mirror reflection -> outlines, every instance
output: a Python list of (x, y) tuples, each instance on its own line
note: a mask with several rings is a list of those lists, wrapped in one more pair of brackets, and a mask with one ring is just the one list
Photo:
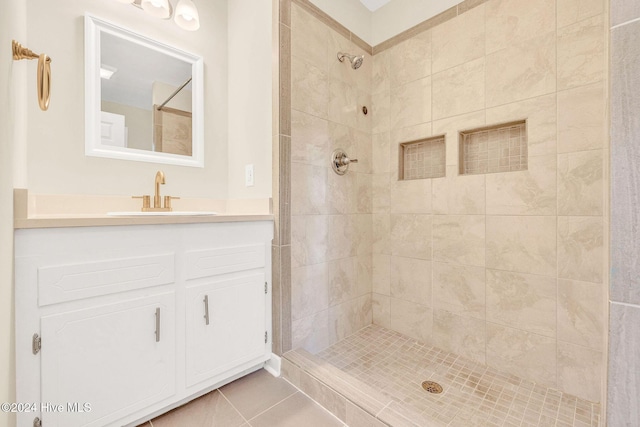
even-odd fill
[(85, 20), (86, 102), (86, 155), (93, 156), (200, 167), (204, 167), (203, 96), (203, 63), (202, 58), (150, 39), (144, 36), (87, 15)]
[(101, 144), (113, 146), (192, 156), (192, 89), (191, 64), (140, 45), (132, 44), (126, 40), (104, 32), (101, 39), (100, 73), (101, 77)]

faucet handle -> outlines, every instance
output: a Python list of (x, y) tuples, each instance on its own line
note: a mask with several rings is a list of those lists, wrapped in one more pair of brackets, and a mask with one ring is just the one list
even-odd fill
[(170, 211), (172, 210), (171, 201), (173, 199), (180, 199), (180, 197), (168, 196), (164, 196), (164, 208), (170, 210)]
[(150, 195), (144, 195), (142, 196), (132, 196), (132, 198), (137, 199), (142, 199), (143, 203), (142, 210), (150, 208)]

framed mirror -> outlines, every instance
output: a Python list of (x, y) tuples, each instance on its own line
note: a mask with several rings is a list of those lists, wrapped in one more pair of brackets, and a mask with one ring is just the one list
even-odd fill
[(92, 156), (198, 167), (204, 167), (203, 78), (203, 61), (200, 57), (150, 39), (87, 14), (85, 20), (85, 126), (86, 132), (85, 155)]

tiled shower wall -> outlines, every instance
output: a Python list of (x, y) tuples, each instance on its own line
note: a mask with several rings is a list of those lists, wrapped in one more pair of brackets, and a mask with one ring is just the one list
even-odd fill
[[(291, 109), (291, 264), (291, 311), (293, 348), (303, 347), (312, 351), (321, 350), (372, 322), (371, 301), (372, 267), (371, 262), (372, 211), (371, 200), (371, 115), (362, 113), (362, 106), (371, 107), (370, 97), (372, 58), (349, 40), (349, 34), (341, 34), (310, 14), (309, 10), (293, 2), (291, 10)], [(359, 163), (350, 165), (349, 173), (342, 176), (335, 174), (330, 165), (331, 152), (340, 147)], [(353, 70), (347, 60), (341, 63), (337, 58), (338, 51), (367, 56), (361, 68)]]
[[(426, 342), (593, 401), (600, 401), (603, 363), (606, 286), (607, 161), (606, 114), (606, 12), (604, 0), (490, 0), (426, 31), (412, 33), (405, 41), (375, 47), (358, 71), (335, 59), (336, 52), (364, 53), (345, 34), (317, 19), (294, 1), (291, 12), (291, 346), (317, 351), (372, 321)], [(528, 119), (528, 171), (462, 176), (458, 174), (458, 131)], [(398, 144), (444, 133), (447, 139), (446, 178), (397, 181)], [(332, 172), (327, 158), (339, 146), (360, 161), (342, 178)], [(367, 117), (360, 112), (361, 105), (370, 107)]]
[[(515, 374), (596, 402), (600, 401), (604, 343), (605, 257), (605, 162), (608, 158), (605, 132), (606, 40), (604, 1), (561, 0), (491, 0), (374, 56), (372, 88), (373, 132), (373, 319), (374, 323)], [(458, 131), (527, 119), (529, 146), (528, 171), (459, 176)], [(447, 143), (447, 178), (410, 181), (397, 181), (398, 143), (446, 133)]]

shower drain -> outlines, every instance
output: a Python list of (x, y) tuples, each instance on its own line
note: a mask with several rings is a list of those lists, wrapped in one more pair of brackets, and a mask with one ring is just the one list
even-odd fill
[(431, 393), (435, 394), (439, 394), (443, 392), (443, 389), (441, 385), (435, 382), (431, 381), (426, 381), (422, 382), (422, 388), (428, 392)]

